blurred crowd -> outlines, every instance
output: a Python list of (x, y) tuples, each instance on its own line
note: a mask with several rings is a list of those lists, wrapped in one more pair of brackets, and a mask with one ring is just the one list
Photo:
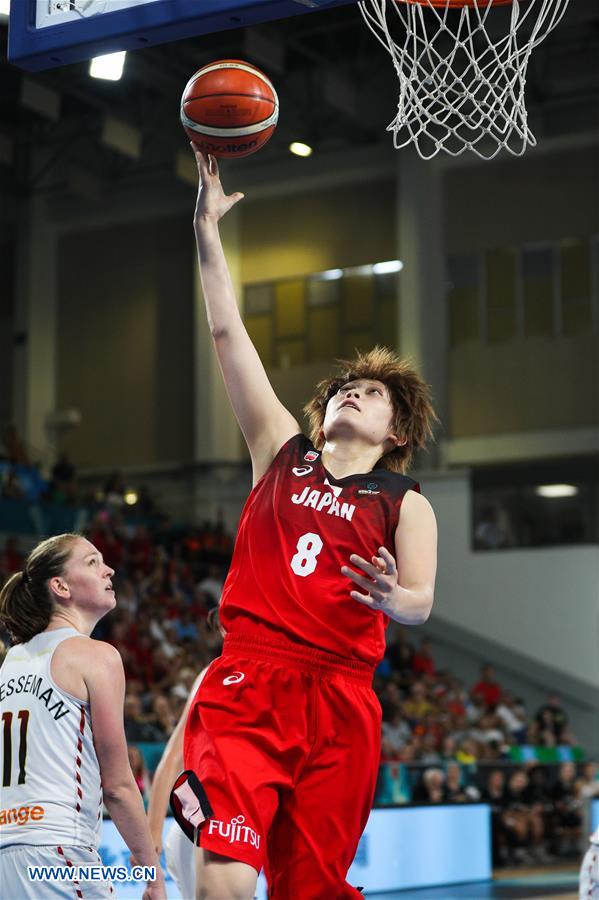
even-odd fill
[(510, 864), (529, 864), (549, 862), (556, 858), (579, 858), (585, 847), (589, 829), (585, 827), (589, 799), (599, 796), (599, 774), (596, 762), (588, 762), (577, 768), (573, 762), (564, 762), (558, 768), (533, 764), (508, 770), (492, 768), (488, 773), (479, 799), (491, 806), (493, 854), (495, 865)]
[[(375, 677), (375, 689), (382, 705), (382, 754), (376, 798), (378, 804), (486, 802), (491, 804), (494, 864), (529, 864), (580, 853), (588, 797), (599, 796), (599, 772), (594, 761), (577, 766), (571, 761), (553, 765), (540, 765), (534, 758), (537, 748), (554, 748), (556, 760), (572, 754), (577, 741), (559, 696), (555, 692), (531, 715), (522, 699), (502, 687), (491, 665), (482, 665), (479, 678), (468, 688), (451, 672), (437, 668), (431, 640), (424, 638), (416, 648), (407, 638), (405, 629), (398, 630)], [(523, 766), (514, 764), (515, 750), (528, 751), (529, 761)]]
[(163, 512), (159, 509), (145, 484), (132, 491), (127, 487), (122, 473), (115, 470), (99, 483), (92, 485), (82, 483), (78, 477), (75, 465), (65, 451), (58, 455), (49, 473), (45, 475), (39, 463), (33, 457), (13, 425), (8, 425), (0, 432), (0, 499), (22, 500), (32, 503), (43, 503), (70, 508), (85, 508), (93, 510), (126, 511), (129, 517), (137, 517), (154, 522), (164, 518)]
[(70, 508), (105, 509), (111, 511), (126, 510), (128, 517), (135, 516), (153, 521), (162, 518), (163, 514), (156, 505), (147, 487), (142, 485), (134, 491), (127, 488), (122, 474), (116, 470), (112, 472), (101, 482), (92, 486), (79, 482), (75, 468), (67, 454), (61, 454), (53, 466), (49, 477), (44, 477), (39, 466), (30, 460), (22, 448), (8, 456), (0, 451), (0, 499), (22, 500), (31, 503), (44, 503)]
[(521, 745), (542, 747), (575, 746), (576, 740), (558, 695), (552, 694), (533, 716), (527, 711), (523, 700), (502, 687), (490, 665), (482, 665), (479, 679), (468, 689), (451, 671), (437, 669), (431, 641), (425, 638), (416, 649), (407, 639), (404, 629), (400, 629), (396, 637), (388, 646), (385, 659), (377, 672), (375, 686), (383, 711), (382, 759), (406, 762), (419, 761), (433, 764), (448, 759), (455, 759), (465, 764), (511, 758), (511, 748)]
[[(501, 686), (491, 665), (482, 666), (479, 678), (468, 688), (454, 673), (436, 666), (433, 643), (426, 637), (415, 647), (401, 627), (391, 637), (384, 659), (376, 671), (374, 687), (382, 706), (382, 751), (376, 802), (380, 804), (486, 801), (492, 804), (494, 863), (538, 861), (580, 850), (585, 800), (599, 794), (597, 767), (594, 763), (545, 766), (531, 761), (523, 766), (513, 763), (515, 748), (559, 748), (559, 758), (568, 758), (577, 742), (559, 696), (553, 692), (536, 711), (528, 711), (523, 700)], [(125, 723), (132, 768), (141, 791), (146, 799), (151, 788), (151, 774), (179, 717), (198, 672), (220, 653), (222, 640), (214, 621), (231, 555), (233, 539), (220, 523), (180, 528), (161, 517), (150, 527), (125, 517), (119, 503), (111, 501), (109, 490), (102, 508), (95, 515), (86, 533), (116, 573), (117, 608), (100, 622), (93, 636), (111, 642), (122, 656), (126, 674)], [(0, 553), (0, 582), (22, 567), (24, 552), (17, 538), (11, 537)], [(118, 499), (120, 488), (116, 480), (111, 491)]]
[[(95, 516), (86, 534), (116, 573), (113, 579), (118, 600), (116, 609), (99, 623), (92, 636), (113, 644), (121, 653), (127, 678), (126, 729), (130, 742), (163, 742), (168, 739), (198, 671), (220, 652), (221, 637), (209, 624), (209, 615), (218, 607), (225, 575), (231, 558), (232, 538), (221, 524), (206, 523), (192, 527), (177, 527), (165, 521), (151, 530), (145, 525), (129, 522), (117, 512), (104, 509)], [(9, 537), (0, 553), (0, 582), (22, 567), (25, 553), (18, 538)]]

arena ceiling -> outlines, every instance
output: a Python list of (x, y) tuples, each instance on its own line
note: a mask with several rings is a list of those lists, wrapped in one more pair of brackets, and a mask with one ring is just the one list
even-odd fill
[[(391, 144), (391, 136), (384, 130), (396, 111), (398, 82), (387, 54), (367, 29), (357, 9), (352, 5), (257, 26), (189, 39), (128, 53), (124, 75), (118, 83), (90, 79), (86, 62), (30, 75), (6, 63), (7, 27), (0, 27), (1, 80), (0, 119), (0, 187), (22, 193), (61, 182), (67, 164), (103, 182), (174, 175), (174, 156), (187, 145), (177, 116), (181, 91), (193, 71), (216, 58), (247, 58), (263, 68), (275, 82), (281, 101), (280, 123), (273, 139), (260, 154), (243, 162), (248, 167), (289, 158), (288, 143), (296, 139), (310, 143), (317, 152)], [(538, 136), (571, 136), (599, 129), (599, 5), (588, 0), (572, 0), (563, 21), (533, 53), (528, 73), (527, 102), (533, 132)], [(104, 145), (101, 134), (108, 115), (132, 125), (141, 134), (141, 154), (136, 160)], [(55, 92), (60, 97), (56, 119), (34, 112), (23, 103), (24, 86), (32, 81)], [(43, 171), (30, 164), (32, 148), (47, 151)], [(49, 177), (53, 171), (62, 173), (59, 179)]]

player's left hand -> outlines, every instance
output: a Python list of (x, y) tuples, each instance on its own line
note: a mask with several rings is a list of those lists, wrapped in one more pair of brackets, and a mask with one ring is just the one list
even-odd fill
[(370, 563), (357, 554), (352, 554), (349, 561), (362, 572), (357, 572), (347, 566), (341, 566), (341, 573), (349, 578), (367, 593), (362, 593), (356, 590), (350, 591), (351, 597), (374, 610), (386, 612), (389, 616), (397, 603), (399, 595), (398, 575), (396, 561), (392, 554), (384, 547), (379, 547), (379, 556), (373, 556)]

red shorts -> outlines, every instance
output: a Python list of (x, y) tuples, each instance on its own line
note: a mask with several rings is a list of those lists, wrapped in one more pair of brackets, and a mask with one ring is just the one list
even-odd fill
[(380, 755), (380, 705), (372, 689), (372, 666), (287, 642), (267, 643), (228, 634), (221, 657), (212, 663), (197, 692), (187, 720), (184, 749), (185, 771), (176, 781), (171, 798), (179, 824), (201, 847), (253, 866), (258, 872), (264, 866), (269, 886), (269, 897), (278, 900), (338, 900), (363, 896), (345, 880), (372, 807)]

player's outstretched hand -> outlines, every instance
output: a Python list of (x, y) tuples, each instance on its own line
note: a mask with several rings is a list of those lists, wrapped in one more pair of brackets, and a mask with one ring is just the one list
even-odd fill
[(394, 610), (399, 594), (397, 567), (395, 557), (384, 547), (379, 547), (379, 556), (373, 556), (371, 563), (356, 554), (350, 555), (350, 562), (362, 572), (357, 572), (347, 566), (340, 567), (342, 574), (349, 578), (367, 593), (362, 593), (356, 590), (349, 591), (352, 598), (374, 610), (390, 613)]
[(217, 221), (230, 210), (232, 206), (245, 196), (239, 192), (228, 195), (224, 193), (219, 175), (217, 160), (213, 155), (205, 156), (194, 144), (189, 142), (195, 156), (199, 175), (199, 186), (195, 214), (195, 223), (206, 217)]

